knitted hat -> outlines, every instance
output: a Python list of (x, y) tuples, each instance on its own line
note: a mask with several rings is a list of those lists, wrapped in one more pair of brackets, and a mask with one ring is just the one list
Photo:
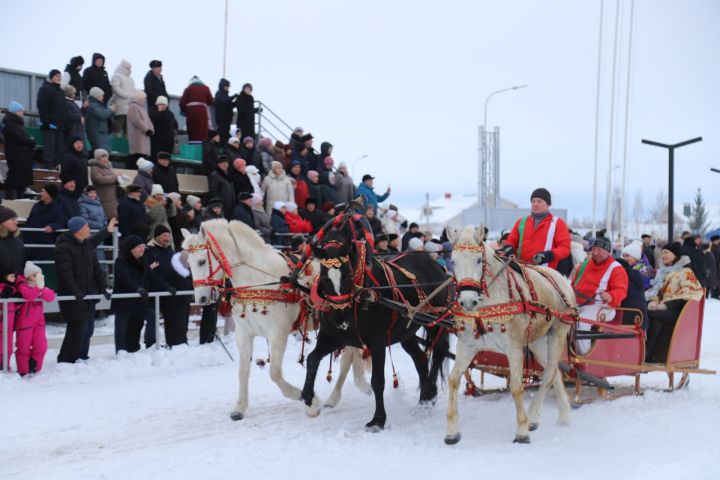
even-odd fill
[(175, 201), (179, 200), (181, 198), (181, 194), (176, 192), (172, 192), (167, 194), (167, 197)]
[(441, 246), (435, 242), (429, 241), (424, 244), (424, 250), (427, 252), (435, 253), (440, 251), (441, 250)]
[(0, 260), (0, 281), (6, 281), (5, 277), (6, 277), (11, 274), (15, 274), (15, 271), (13, 266), (5, 261), (6, 260)]
[(17, 218), (17, 214), (12, 210), (9, 208), (2, 206), (0, 206), (0, 224), (3, 223), (8, 220), (15, 218)]
[(681, 255), (681, 250), (682, 248), (680, 243), (678, 242), (674, 242), (666, 245), (667, 246), (662, 247), (662, 250), (667, 250), (671, 252), (675, 255), (676, 259), (679, 259)]
[(220, 134), (219, 133), (217, 130), (211, 129), (209, 130), (208, 131), (208, 139), (210, 139)]
[(292, 202), (286, 202), (286, 204), (285, 204), (288, 210), (289, 211), (291, 212), (297, 210), (298, 206), (296, 203)]
[(597, 247), (607, 251), (608, 252), (612, 252), (612, 248), (611, 243), (609, 239), (605, 237), (600, 237), (596, 238), (592, 245), (592, 247)]
[(247, 136), (243, 138), (242, 143), (244, 144), (248, 142), (253, 142), (254, 144), (254, 140), (253, 137), (249, 136)]
[(307, 197), (306, 201), (305, 202), (306, 207), (309, 204), (317, 205), (317, 201), (312, 197)]
[(145, 243), (142, 237), (134, 234), (130, 234), (123, 242), (123, 249), (129, 251), (140, 245)]
[(272, 161), (271, 164), (271, 170), (278, 168), (282, 168), (283, 167), (282, 163), (281, 163), (277, 161)]
[(69, 220), (67, 225), (70, 233), (76, 233), (80, 230), (85, 226), (89, 224), (86, 219), (82, 217), (77, 216), (73, 217)]
[(238, 145), (240, 144), (240, 140), (237, 137), (233, 136), (228, 139), (227, 143), (233, 145)]
[(262, 204), (263, 199), (262, 195), (257, 193), (253, 193), (252, 196), (253, 200), (252, 204), (255, 205), (259, 205), (261, 202)]
[(420, 250), (424, 248), (423, 243), (421, 239), (417, 237), (414, 237), (409, 240), (408, 245), (409, 250), (415, 251), (416, 250)]
[(626, 254), (632, 257), (638, 261), (640, 261), (642, 257), (642, 246), (641, 242), (633, 241), (622, 249), (622, 254), (624, 255)]
[(74, 98), (77, 92), (76, 88), (72, 85), (69, 84), (64, 86), (63, 90), (66, 97), (70, 98)]
[(347, 169), (347, 163), (345, 161), (341, 161), (338, 165), (338, 169)]
[(55, 199), (59, 193), (59, 189), (57, 185), (53, 184), (47, 184), (43, 186), (43, 188), (48, 195), (53, 199)]
[(49, 73), (48, 75), (48, 79), (52, 79), (53, 77), (57, 75), (61, 75), (61, 74), (60, 70), (56, 69), (52, 69)]
[(246, 167), (246, 162), (244, 159), (240, 158), (236, 158), (233, 162), (233, 166), (236, 170), (240, 171)]
[(152, 170), (153, 166), (154, 166), (153, 163), (141, 157), (137, 160), (136, 164), (139, 170), (148, 172), (148, 171)]
[(307, 174), (308, 179), (317, 179), (319, 178), (319, 174), (318, 172), (314, 170), (310, 170)]
[(11, 101), (8, 105), (8, 112), (11, 113), (16, 113), (20, 111), (24, 111), (25, 110), (23, 106), (23, 105), (16, 101)]
[(201, 200), (200, 198), (194, 195), (188, 195), (186, 199), (186, 203), (192, 208), (194, 208)]
[(163, 105), (168, 106), (169, 102), (167, 97), (160, 95), (162, 96), (158, 96), (155, 102), (155, 105)]
[(171, 233), (170, 231), (166, 226), (162, 224), (158, 224), (154, 229), (153, 234), (153, 238), (155, 238), (165, 233)]
[(89, 92), (89, 95), (97, 100), (99, 100), (103, 99), (105, 94), (103, 90), (101, 88), (97, 87), (92, 87)]
[(273, 205), (273, 209), (278, 210), (280, 210), (286, 206), (285, 202), (280, 201), (276, 201)]
[(107, 150), (103, 149), (96, 149), (94, 152), (94, 159), (99, 161), (102, 157), (103, 156), (109, 156), (109, 152)]
[(534, 198), (539, 198), (543, 200), (549, 205), (551, 205), (551, 195), (549, 191), (547, 189), (543, 188), (537, 188), (532, 192), (531, 196), (531, 200)]
[(32, 262), (30, 261), (26, 261), (24, 268), (24, 272), (23, 273), (25, 277), (30, 277), (30, 276), (35, 274), (42, 273), (42, 272), (41, 268), (36, 265)]
[(218, 155), (216, 160), (216, 164), (225, 163), (229, 163), (229, 159), (227, 155), (221, 154), (219, 155)]
[(149, 67), (151, 68), (162, 67), (162, 62), (159, 60), (153, 60), (149, 63)]
[(268, 148), (272, 146), (272, 139), (268, 137), (264, 137), (260, 139), (259, 144), (260, 145)]
[(242, 88), (242, 90), (243, 90), (248, 87), (252, 89), (253, 88), (251, 84), (249, 83), (245, 83)]
[(151, 190), (151, 196), (159, 195), (163, 195), (165, 193), (161, 184), (153, 184)]

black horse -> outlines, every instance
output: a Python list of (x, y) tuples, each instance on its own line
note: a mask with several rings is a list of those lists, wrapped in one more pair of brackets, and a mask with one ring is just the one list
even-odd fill
[[(308, 355), (306, 378), (301, 398), (311, 407), (314, 396), (314, 385), (320, 361), (327, 355), (345, 346), (367, 348), (372, 360), (371, 383), (375, 398), (376, 408), (372, 420), (365, 425), (368, 431), (378, 431), (384, 428), (386, 417), (383, 396), (385, 381), (384, 369), (386, 348), (391, 344), (399, 343), (412, 358), (420, 379), (420, 403), (433, 402), (437, 395), (437, 379), (443, 362), (449, 351), (449, 339), (447, 329), (437, 326), (426, 328), (428, 342), (434, 346), (429, 364), (427, 354), (420, 348), (415, 332), (421, 327), (388, 306), (381, 298), (416, 306), (448, 278), (443, 268), (426, 254), (407, 254), (385, 261), (367, 255), (361, 251), (363, 243), (356, 243), (351, 219), (347, 217), (345, 221), (327, 230), (317, 244), (313, 245), (313, 253), (322, 263), (317, 292), (325, 301), (327, 307), (320, 313), (320, 326), (315, 349)], [(429, 305), (440, 311), (446, 309), (450, 301), (450, 293), (446, 287), (430, 299)]]

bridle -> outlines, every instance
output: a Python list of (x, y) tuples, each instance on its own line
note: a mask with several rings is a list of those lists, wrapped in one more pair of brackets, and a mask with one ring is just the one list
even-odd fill
[[(344, 294), (334, 295), (325, 295), (324, 297), (327, 307), (334, 310), (344, 310), (351, 307), (354, 295), (352, 291)], [(340, 268), (344, 265), (349, 264), (351, 260), (348, 254), (337, 257), (334, 257), (319, 259), (320, 264), (327, 269), (336, 268)], [(335, 240), (328, 241), (322, 246), (323, 250), (334, 247), (337, 248), (342, 247), (345, 243)]]
[[(207, 251), (207, 259), (209, 271), (209, 275), (204, 279), (193, 280), (193, 287), (211, 287), (213, 293), (216, 294), (218, 290), (224, 288), (226, 279), (232, 277), (232, 267), (226, 257), (215, 237), (209, 232), (204, 232), (207, 239), (205, 243), (190, 245), (187, 249), (188, 253), (203, 250)], [(220, 272), (224, 273), (221, 278), (213, 278)], [(213, 267), (213, 259), (218, 265)]]
[(458, 243), (453, 246), (453, 251), (476, 253), (481, 253), (483, 265), (480, 280), (475, 280), (469, 277), (462, 278), (456, 282), (456, 290), (457, 294), (469, 290), (475, 291), (479, 295), (480, 295), (487, 291), (486, 277), (487, 271), (486, 252), (484, 247), (482, 244), (476, 245), (469, 243)]

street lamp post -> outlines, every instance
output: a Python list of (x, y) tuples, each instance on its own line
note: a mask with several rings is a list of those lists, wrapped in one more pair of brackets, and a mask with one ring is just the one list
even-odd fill
[(674, 236), (674, 149), (682, 147), (694, 143), (702, 141), (702, 137), (698, 137), (693, 139), (688, 140), (675, 144), (670, 145), (644, 139), (641, 140), (642, 143), (668, 149), (669, 157), (669, 173), (668, 200), (669, 204), (668, 209), (668, 243), (673, 242)]
[(357, 180), (355, 176), (355, 167), (358, 161), (359, 161), (368, 157), (368, 154), (363, 154), (363, 155), (359, 157), (352, 161), (352, 177), (355, 182)]
[(487, 163), (489, 159), (489, 151), (487, 139), (488, 130), (487, 129), (487, 111), (489, 100), (494, 96), (501, 93), (512, 91), (527, 87), (527, 84), (523, 84), (502, 89), (491, 92), (486, 98), (484, 104), (483, 129), (482, 135), (480, 139), (480, 149), (479, 170), (478, 201), (483, 201), (483, 208), (484, 226), (487, 227), (488, 219), (487, 195), (483, 195), (485, 181), (483, 168), (483, 164)]

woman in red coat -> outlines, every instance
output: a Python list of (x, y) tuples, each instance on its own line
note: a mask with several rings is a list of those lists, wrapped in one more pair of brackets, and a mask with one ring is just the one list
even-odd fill
[(298, 205), (292, 202), (286, 202), (287, 210), (285, 214), (285, 219), (289, 227), (290, 233), (307, 234), (312, 233), (312, 224), (308, 221), (302, 218), (298, 213)]
[(185, 89), (180, 100), (180, 106), (181, 112), (187, 117), (187, 129), (190, 141), (203, 141), (207, 139), (208, 132), (210, 125), (209, 105), (214, 103), (213, 97), (209, 88), (195, 75), (190, 81), (190, 85)]

